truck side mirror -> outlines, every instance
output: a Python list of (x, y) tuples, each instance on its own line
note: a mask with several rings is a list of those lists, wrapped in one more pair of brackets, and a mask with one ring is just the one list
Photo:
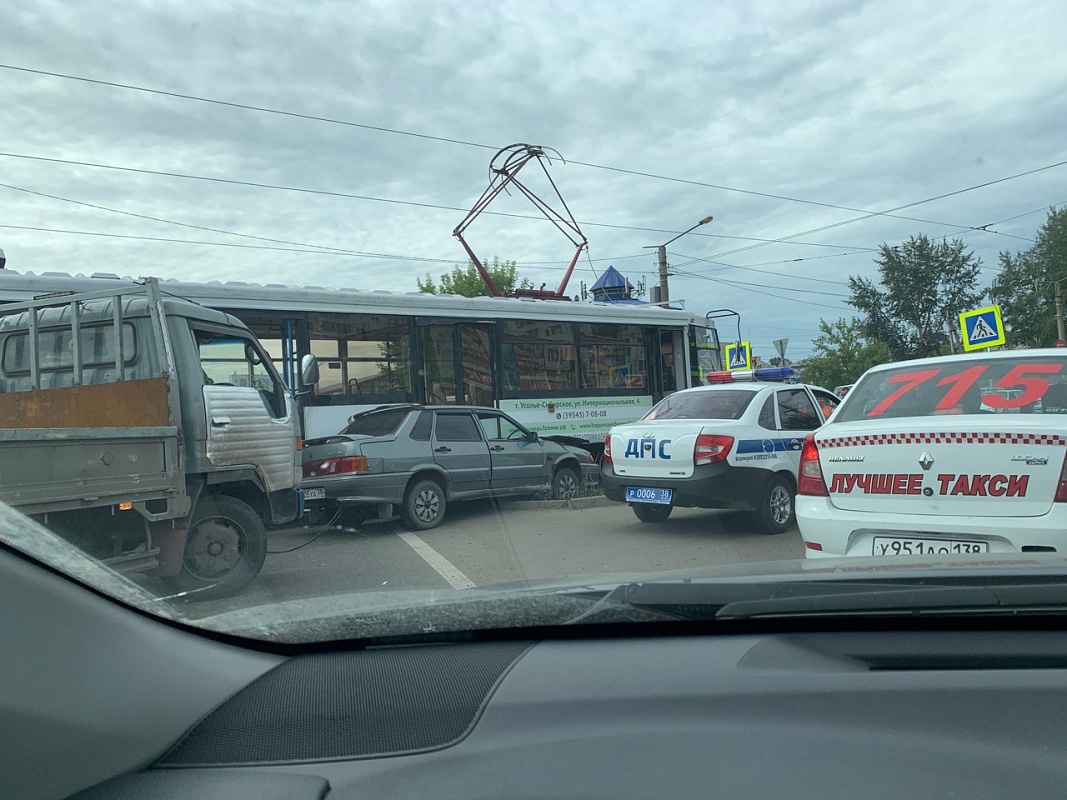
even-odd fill
[(306, 354), (301, 361), (301, 389), (308, 392), (319, 380), (319, 366), (316, 356), (312, 354)]

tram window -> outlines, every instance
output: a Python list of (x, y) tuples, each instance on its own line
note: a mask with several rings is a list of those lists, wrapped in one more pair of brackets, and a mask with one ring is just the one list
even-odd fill
[(648, 376), (647, 353), (643, 331), (639, 326), (616, 324), (581, 324), (582, 386), (587, 389), (646, 389), (650, 386)]
[(409, 358), (411, 322), (408, 318), (391, 315), (353, 314), (312, 314), (309, 323), (310, 350), (320, 361), (320, 380), (317, 393), (357, 396), (392, 394), (401, 393), (410, 397), (412, 391)]
[(504, 394), (513, 396), (526, 392), (568, 391), (578, 389), (576, 349), (574, 343), (574, 324), (551, 321), (507, 320), (502, 325), (504, 377)]

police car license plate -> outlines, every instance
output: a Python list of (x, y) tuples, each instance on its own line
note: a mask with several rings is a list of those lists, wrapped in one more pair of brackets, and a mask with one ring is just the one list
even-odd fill
[(871, 553), (876, 556), (909, 555), (956, 555), (974, 553), (988, 553), (988, 543), (979, 541), (886, 537), (874, 537)]
[(657, 488), (627, 487), (626, 494), (626, 501), (631, 502), (661, 504), (670, 504), (673, 496), (673, 489)]
[(302, 489), (303, 496), (304, 500), (310, 500), (325, 499), (326, 495), (324, 487), (312, 487)]

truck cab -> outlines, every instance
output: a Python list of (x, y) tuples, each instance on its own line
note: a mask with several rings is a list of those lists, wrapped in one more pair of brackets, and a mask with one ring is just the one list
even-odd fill
[(266, 553), (265, 525), (289, 522), (299, 514), (298, 426), (293, 401), (263, 347), (241, 322), (227, 314), (163, 295), (154, 279), (125, 289), (51, 297), (0, 307), (0, 499), (34, 518), (121, 571), (154, 573), (178, 591), (206, 598), (239, 592), (258, 575)]

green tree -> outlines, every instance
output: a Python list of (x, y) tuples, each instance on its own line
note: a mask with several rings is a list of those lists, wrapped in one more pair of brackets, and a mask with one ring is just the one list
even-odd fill
[[(489, 296), (490, 292), (478, 272), (473, 262), (469, 262), (466, 268), (455, 267), (451, 272), (441, 275), (439, 283), (435, 283), (429, 274), (423, 279), (416, 279), (419, 292), (434, 294), (453, 294), (468, 297)], [(486, 270), (500, 291), (505, 294), (513, 290), (519, 280), (516, 261), (503, 261), (495, 256), (491, 263), (485, 263)], [(532, 288), (532, 283), (524, 278), (517, 285), (521, 288)]]
[(854, 383), (866, 370), (874, 366), (891, 360), (889, 348), (882, 342), (867, 335), (861, 321), (854, 317), (849, 320), (842, 318), (830, 323), (821, 319), (819, 325), (821, 333), (813, 341), (812, 355), (803, 360), (803, 381), (832, 389), (838, 386)]
[(884, 342), (893, 361), (939, 355), (947, 344), (946, 321), (958, 328), (957, 314), (978, 306), (986, 291), (977, 288), (981, 260), (966, 250), (962, 240), (935, 242), (921, 233), (896, 246), (882, 245), (875, 261), (879, 269), (879, 286), (867, 278), (850, 276), (849, 285), (852, 296), (847, 302), (863, 314), (862, 327), (869, 338)]
[(1067, 209), (1051, 208), (1045, 223), (1039, 228), (1034, 245), (1027, 250), (1014, 254), (1004, 251), (999, 254), (999, 274), (994, 278), (990, 291), (991, 300), (1000, 306), (1011, 344), (1030, 347), (1051, 346), (1057, 337), (1054, 300), (1054, 283), (1067, 277)]

